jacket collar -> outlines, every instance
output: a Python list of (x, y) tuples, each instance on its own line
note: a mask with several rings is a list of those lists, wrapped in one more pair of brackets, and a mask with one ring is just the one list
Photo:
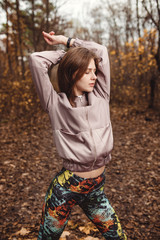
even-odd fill
[(74, 103), (75, 103), (75, 107), (79, 107), (86, 106), (88, 105), (87, 94), (88, 93), (83, 93), (83, 94), (79, 96), (75, 96)]

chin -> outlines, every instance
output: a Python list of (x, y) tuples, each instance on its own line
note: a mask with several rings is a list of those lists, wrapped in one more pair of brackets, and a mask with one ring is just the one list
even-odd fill
[(94, 88), (89, 88), (91, 89), (87, 89), (82, 92), (88, 92), (88, 93), (93, 91)]
[(93, 88), (89, 90), (88, 91), (88, 92), (92, 92), (94, 88)]

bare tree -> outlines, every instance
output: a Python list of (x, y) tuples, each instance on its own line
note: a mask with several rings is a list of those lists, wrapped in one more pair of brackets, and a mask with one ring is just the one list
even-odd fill
[(32, 29), (33, 43), (34, 51), (38, 50), (37, 49), (36, 39), (35, 34), (35, 0), (31, 0), (31, 7), (32, 11), (31, 15), (32, 23)]
[(7, 0), (5, 0), (4, 3), (4, 7), (6, 14), (6, 52), (8, 60), (9, 71), (12, 75), (13, 70), (12, 69), (11, 58), (9, 48), (10, 43), (9, 38), (9, 21), (8, 6), (9, 4)]
[(21, 20), (20, 13), (19, 4), (19, 0), (16, 0), (16, 7), (17, 23), (18, 37), (19, 43), (19, 47), (21, 60), (22, 76), (24, 80), (25, 78), (25, 65), (24, 60), (23, 49), (23, 45), (22, 40), (23, 32), (21, 28)]
[[(155, 29), (156, 27), (158, 38), (158, 44), (157, 51), (155, 55), (155, 57), (157, 64), (157, 68), (160, 73), (160, 8), (159, 1), (157, 0), (155, 0), (156, 4), (154, 11), (153, 10), (153, 1), (151, 0), (148, 2), (146, 0), (142, 0), (142, 4), (145, 10), (147, 15), (146, 16), (146, 21), (151, 20), (151, 21), (154, 25)], [(149, 107), (153, 109), (155, 96), (156, 83), (157, 77), (155, 71), (152, 71), (152, 75), (150, 81), (150, 100)], [(156, 13), (157, 10), (157, 14)], [(156, 18), (157, 15), (157, 19)]]
[[(152, 22), (157, 30), (158, 38), (158, 45), (157, 52), (155, 56), (156, 61), (157, 63), (158, 69), (160, 72), (160, 5), (158, 0), (155, 0), (156, 4), (156, 6), (153, 13), (152, 9), (153, 1), (151, 0), (149, 0), (150, 8), (148, 7), (147, 2), (146, 0), (142, 0), (142, 4), (144, 8), (146, 11), (147, 15), (147, 19), (152, 21)], [(157, 19), (155, 18), (156, 14), (156, 10), (157, 12)]]

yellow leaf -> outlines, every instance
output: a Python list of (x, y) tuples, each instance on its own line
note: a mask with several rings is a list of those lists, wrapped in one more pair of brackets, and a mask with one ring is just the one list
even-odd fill
[(87, 227), (89, 226), (85, 227), (79, 227), (79, 229), (80, 231), (85, 233), (86, 234), (90, 234), (90, 229)]
[(22, 227), (20, 231), (16, 232), (16, 235), (20, 235), (24, 236), (28, 234), (30, 231), (29, 231), (25, 228)]
[(79, 229), (82, 233), (83, 232), (88, 235), (88, 233), (89, 235), (91, 231), (94, 231), (95, 232), (99, 230), (91, 223), (90, 225), (90, 223), (86, 226), (80, 226)]
[(13, 86), (18, 87), (20, 86), (20, 83), (18, 81), (14, 81), (13, 84)]
[(110, 55), (115, 55), (116, 51), (115, 53), (115, 50), (114, 50), (110, 52)]
[(78, 225), (78, 223), (73, 222), (75, 221), (69, 220), (67, 225), (71, 228), (69, 229), (76, 229)]
[(70, 232), (66, 231), (64, 231), (61, 236), (60, 239), (61, 240), (66, 240), (66, 237), (70, 235)]

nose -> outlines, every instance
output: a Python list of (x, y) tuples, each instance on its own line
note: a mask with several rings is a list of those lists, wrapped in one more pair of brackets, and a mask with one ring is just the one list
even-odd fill
[(92, 79), (95, 80), (97, 79), (97, 77), (95, 73), (96, 72), (92, 72)]

